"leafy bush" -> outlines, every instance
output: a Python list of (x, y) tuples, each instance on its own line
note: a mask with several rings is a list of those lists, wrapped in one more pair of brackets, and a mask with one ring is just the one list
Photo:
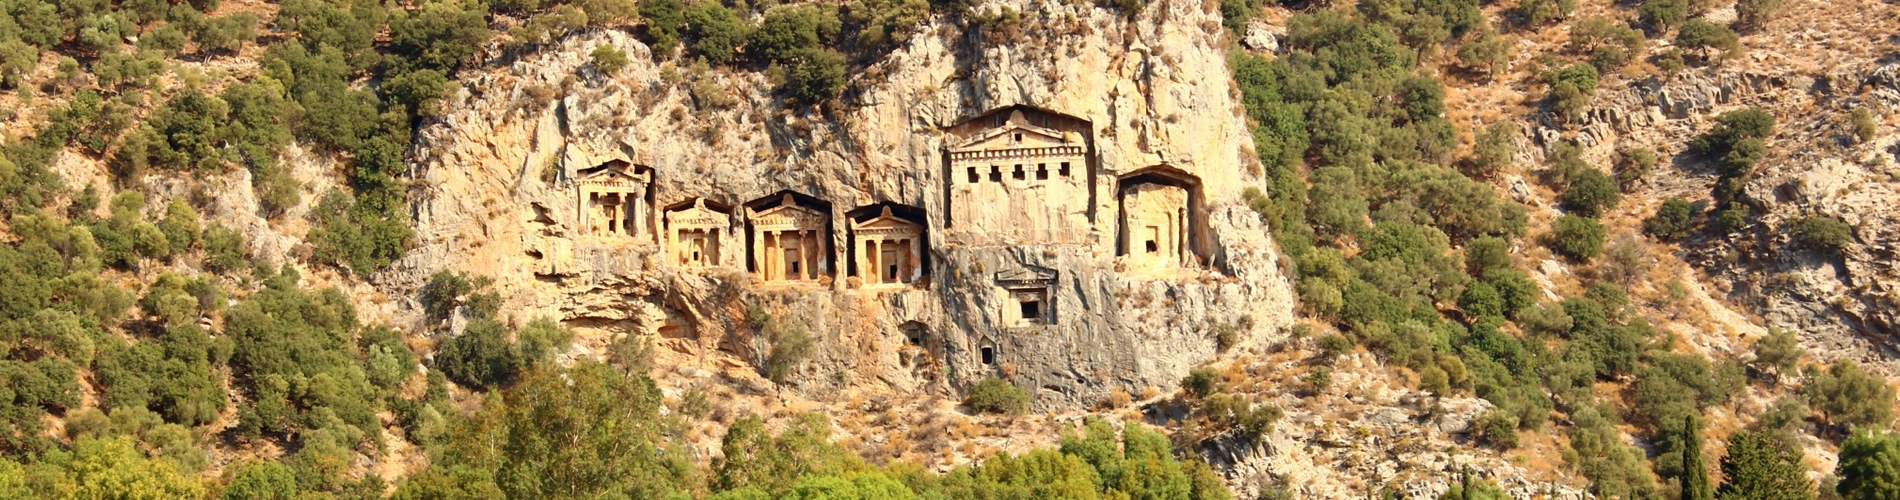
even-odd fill
[(1792, 232), (1796, 242), (1830, 255), (1840, 255), (1854, 239), (1853, 228), (1839, 218), (1827, 215), (1814, 215), (1795, 220), (1792, 224)]
[(766, 11), (762, 24), (747, 37), (746, 50), (748, 54), (765, 62), (786, 64), (809, 57), (811, 51), (819, 50), (838, 36), (842, 28), (842, 23), (835, 8), (810, 4), (776, 6)]
[(1877, 124), (1872, 113), (1866, 107), (1856, 107), (1850, 113), (1850, 120), (1854, 128), (1854, 133), (1859, 142), (1865, 143), (1873, 140), (1877, 133)]
[(1556, 20), (1568, 17), (1575, 9), (1576, 5), (1574, 0), (1520, 0), (1517, 10), (1519, 14), (1525, 17), (1531, 25), (1541, 25)]
[(1652, 150), (1645, 148), (1634, 148), (1623, 151), (1617, 164), (1615, 176), (1619, 187), (1625, 192), (1633, 190), (1637, 186), (1642, 184), (1657, 164), (1659, 160)]
[(1514, 140), (1520, 133), (1519, 127), (1514, 122), (1507, 120), (1500, 120), (1486, 127), (1483, 133), (1476, 138), (1470, 162), (1473, 168), (1473, 176), (1480, 178), (1492, 178), (1510, 164), (1512, 156), (1518, 151)]
[(1196, 398), (1203, 398), (1221, 390), (1221, 376), (1218, 371), (1210, 367), (1198, 367), (1191, 370), (1187, 376), (1183, 378), (1180, 384), (1183, 391)]
[(595, 47), (590, 54), (591, 61), (595, 68), (605, 75), (613, 75), (630, 63), (624, 52), (608, 44), (600, 44)]
[[(856, 43), (862, 49), (877, 49), (889, 44), (900, 45), (906, 42), (928, 13), (930, 6), (926, 0), (853, 0), (846, 6), (844, 19), (857, 27)], [(1222, 4), (1224, 14), (1228, 7)]]
[(1599, 254), (1603, 248), (1606, 231), (1602, 225), (1596, 221), (1588, 218), (1572, 215), (1563, 215), (1554, 222), (1552, 235), (1553, 249), (1576, 260), (1588, 260)]
[(812, 104), (824, 102), (836, 97), (845, 84), (845, 57), (835, 51), (827, 49), (811, 49), (792, 59), (784, 87), (789, 95), (797, 101)]
[[(1682, 25), (1674, 42), (1677, 47), (1702, 53), (1705, 60), (1718, 55), (1725, 57), (1737, 51), (1739, 47), (1739, 36), (1727, 27), (1698, 18), (1685, 21)], [(1719, 53), (1711, 55), (1711, 51)]]
[(1693, 206), (1687, 201), (1680, 198), (1672, 197), (1659, 206), (1654, 216), (1644, 222), (1644, 231), (1659, 240), (1668, 241), (1675, 241), (1684, 238), (1692, 228), (1694, 212)]
[(1019, 414), (1027, 410), (1028, 396), (1022, 389), (1004, 380), (994, 377), (987, 377), (972, 386), (964, 401), (974, 411), (985, 413), (1010, 414)]
[(487, 23), (487, 5), (476, 2), (437, 1), (420, 4), (416, 9), (393, 9), (388, 21), (389, 31), (389, 49), (397, 58), (398, 73), (414, 69), (452, 70), (480, 50), (490, 35)]
[(736, 57), (738, 49), (750, 34), (752, 28), (746, 22), (718, 1), (699, 1), (691, 4), (683, 14), (687, 34), (693, 38), (692, 48), (709, 62), (713, 64), (726, 64), (732, 62)]
[(1588, 168), (1581, 171), (1571, 177), (1567, 186), (1562, 195), (1562, 203), (1567, 207), (1586, 217), (1598, 217), (1613, 209), (1620, 199), (1621, 194), (1614, 182), (1609, 176), (1594, 168)]
[(1868, 500), (1900, 498), (1900, 437), (1890, 432), (1863, 429), (1856, 432), (1842, 444), (1839, 456), (1839, 463), (1835, 472), (1841, 479), (1836, 489), (1842, 500)]
[(1793, 331), (1777, 328), (1770, 328), (1767, 335), (1756, 340), (1752, 345), (1753, 357), (1748, 364), (1763, 371), (1778, 374), (1792, 374), (1798, 366), (1798, 361), (1805, 353)]
[(1613, 71), (1623, 66), (1632, 59), (1633, 55), (1643, 53), (1645, 40), (1642, 33), (1624, 23), (1597, 16), (1593, 16), (1576, 21), (1572, 24), (1570, 36), (1570, 49), (1590, 56), (1591, 65), (1600, 72)]
[(1666, 31), (1682, 24), (1689, 16), (1689, 9), (1688, 0), (1644, 0), (1638, 8), (1638, 18), (1656, 32)]
[(1508, 69), (1511, 57), (1514, 53), (1514, 47), (1507, 41), (1498, 36), (1494, 30), (1487, 25), (1472, 39), (1460, 45), (1455, 54), (1460, 65), (1469, 70), (1481, 71), (1490, 76), (1494, 76)]
[(654, 41), (652, 49), (656, 59), (668, 58), (679, 43), (680, 28), (684, 22), (684, 4), (679, 0), (649, 0), (638, 3), (638, 13), (645, 23), (647, 33)]
[(1892, 403), (1895, 392), (1881, 377), (1866, 372), (1851, 360), (1839, 360), (1824, 369), (1809, 370), (1800, 392), (1812, 407), (1820, 412), (1825, 423), (1845, 429), (1866, 425), (1885, 427), (1892, 422)]
[(1738, 21), (1741, 25), (1752, 28), (1759, 28), (1765, 26), (1769, 20), (1773, 19), (1784, 5), (1783, 0), (1738, 0), (1735, 6)]

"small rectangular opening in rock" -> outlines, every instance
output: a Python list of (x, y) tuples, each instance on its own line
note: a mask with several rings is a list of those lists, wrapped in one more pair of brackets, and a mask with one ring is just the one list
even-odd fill
[(1046, 164), (1038, 164), (1036, 174), (1036, 180), (1045, 180), (1049, 179), (1049, 174), (1048, 169)]
[(1015, 164), (1012, 174), (1012, 178), (1016, 180), (1025, 180), (1025, 172), (1022, 164)]
[(986, 365), (994, 364), (994, 351), (992, 347), (986, 346), (981, 348), (981, 362)]

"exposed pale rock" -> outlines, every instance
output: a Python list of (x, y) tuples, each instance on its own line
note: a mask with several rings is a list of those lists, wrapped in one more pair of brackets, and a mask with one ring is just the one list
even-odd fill
[[(413, 287), (438, 268), (495, 276), (512, 322), (548, 315), (581, 329), (584, 341), (622, 333), (650, 336), (658, 345), (716, 366), (761, 368), (772, 346), (746, 318), (752, 307), (802, 325), (816, 340), (815, 354), (783, 388), (823, 401), (846, 387), (881, 385), (896, 393), (950, 393), (985, 376), (1001, 376), (1028, 390), (1039, 410), (1092, 405), (1115, 389), (1172, 388), (1189, 368), (1213, 358), (1217, 331), (1236, 330), (1241, 349), (1276, 337), (1292, 316), (1292, 296), (1278, 254), (1239, 192), (1260, 182), (1246, 127), (1227, 79), (1218, 15), (1192, 3), (1157, 4), (1135, 21), (1091, 4), (1023, 3), (1024, 21), (1096, 33), (980, 45), (933, 24), (852, 79), (841, 105), (824, 112), (785, 108), (760, 73), (719, 69), (700, 75), (650, 57), (648, 48), (622, 32), (594, 32), (570, 37), (535, 53), (500, 59), (472, 69), (444, 115), (418, 132), (417, 248), (380, 280)], [(580, 196), (582, 183), (615, 160), (652, 175), (650, 203), (631, 187), (612, 197)], [(883, 279), (888, 266), (910, 252), (870, 222), (883, 212), (872, 207), (894, 207), (893, 215), (918, 225), (912, 284)], [(632, 62), (616, 75), (602, 75), (586, 61), (600, 43), (620, 48)], [(673, 213), (701, 205), (721, 207), (692, 216), (696, 233), (675, 232)], [(1128, 223), (1124, 192), (1142, 206), (1144, 216)], [(790, 193), (799, 216), (774, 211)], [(621, 224), (603, 238), (595, 218)], [(1145, 253), (1152, 235), (1158, 258)]]

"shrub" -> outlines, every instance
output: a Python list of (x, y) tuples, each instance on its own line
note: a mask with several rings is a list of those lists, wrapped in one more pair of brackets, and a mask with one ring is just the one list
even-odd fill
[(673, 50), (679, 43), (680, 28), (684, 21), (684, 4), (679, 0), (650, 0), (638, 2), (638, 13), (645, 23), (648, 35), (654, 40), (652, 46), (655, 59), (669, 58)]
[(1645, 40), (1642, 33), (1622, 22), (1618, 22), (1602, 17), (1595, 16), (1579, 20), (1572, 24), (1570, 36), (1570, 50), (1590, 55), (1591, 65), (1600, 72), (1612, 71), (1625, 65), (1633, 54), (1639, 54), (1643, 52)]
[(1793, 331), (1777, 328), (1770, 328), (1768, 334), (1754, 342), (1752, 348), (1754, 355), (1749, 364), (1762, 371), (1777, 374), (1794, 373), (1800, 359), (1805, 353)]
[(1586, 168), (1569, 178), (1569, 184), (1562, 194), (1562, 201), (1565, 206), (1587, 217), (1599, 217), (1614, 208), (1620, 199), (1621, 193), (1609, 176), (1594, 168)]
[(1689, 16), (1688, 0), (1644, 0), (1638, 8), (1638, 19), (1656, 32), (1666, 31), (1682, 24)]
[(1634, 148), (1623, 151), (1616, 166), (1616, 178), (1618, 186), (1626, 192), (1632, 190), (1643, 182), (1658, 163), (1658, 158), (1652, 150), (1645, 148)]
[(1886, 427), (1892, 419), (1892, 402), (1896, 394), (1883, 378), (1866, 372), (1851, 360), (1839, 360), (1828, 366), (1825, 370), (1817, 369), (1809, 371), (1800, 391), (1811, 407), (1821, 412), (1824, 422), (1845, 429), (1866, 425)]
[(1520, 0), (1518, 12), (1528, 20), (1530, 25), (1541, 25), (1548, 22), (1568, 17), (1576, 8), (1575, 0)]
[(766, 62), (773, 62), (784, 65), (810, 56), (811, 51), (818, 50), (838, 36), (842, 25), (835, 8), (806, 4), (773, 7), (767, 11), (761, 24), (747, 39), (746, 48), (747, 53)]
[(1727, 234), (1736, 232), (1746, 227), (1750, 213), (1749, 207), (1738, 202), (1730, 202), (1726, 208), (1717, 212), (1711, 225), (1720, 233)]
[(1320, 351), (1318, 359), (1323, 363), (1329, 363), (1352, 349), (1353, 345), (1352, 341), (1344, 336), (1337, 334), (1327, 334), (1316, 339), (1316, 344)]
[(987, 377), (973, 386), (963, 402), (976, 412), (1015, 415), (1026, 411), (1028, 403), (1028, 396), (1022, 389), (1004, 380), (994, 377)]
[(402, 57), (393, 63), (403, 69), (432, 69), (442, 71), (452, 70), (479, 51), (490, 35), (487, 22), (487, 4), (472, 2), (438, 1), (423, 3), (415, 9), (393, 9), (389, 21), (389, 50)]
[(1841, 479), (1836, 489), (1843, 500), (1871, 500), (1900, 498), (1900, 437), (1893, 433), (1872, 429), (1861, 429), (1843, 443), (1839, 455), (1839, 463), (1835, 472)]
[[(926, 0), (853, 0), (847, 5), (845, 19), (858, 26), (857, 45), (864, 49), (877, 49), (889, 44), (901, 44), (907, 41), (928, 13), (930, 5)], [(1222, 8), (1224, 13), (1228, 7), (1223, 3)]]
[(1718, 52), (1725, 56), (1739, 50), (1739, 36), (1727, 27), (1698, 18), (1688, 20), (1683, 23), (1675, 40), (1675, 45), (1680, 48), (1703, 53), (1705, 60), (1714, 56), (1709, 51)]
[(1588, 260), (1601, 253), (1606, 235), (1604, 227), (1596, 221), (1588, 218), (1571, 215), (1562, 215), (1553, 225), (1553, 249), (1576, 260)]
[(1212, 367), (1198, 367), (1191, 370), (1187, 376), (1181, 381), (1181, 388), (1191, 396), (1197, 398), (1203, 398), (1216, 392), (1221, 389), (1221, 374)]
[(254, 14), (240, 11), (214, 18), (205, 19), (192, 33), (194, 39), (199, 45), (199, 50), (237, 52), (244, 44), (254, 42), (257, 36), (255, 28), (258, 20)]
[(785, 86), (787, 93), (795, 100), (810, 104), (820, 103), (836, 97), (845, 83), (845, 59), (840, 53), (827, 49), (812, 49), (796, 59), (791, 66)]
[(1496, 34), (1494, 30), (1486, 25), (1475, 38), (1460, 45), (1455, 55), (1460, 64), (1468, 70), (1481, 71), (1488, 75), (1496, 75), (1508, 69), (1509, 62), (1515, 48)]
[(631, 62), (624, 52), (608, 44), (600, 44), (595, 47), (590, 54), (592, 65), (603, 74), (612, 76)]
[(1840, 255), (1854, 239), (1853, 228), (1841, 219), (1827, 215), (1814, 215), (1795, 220), (1792, 225), (1792, 230), (1795, 241), (1803, 245), (1829, 255)]
[(1685, 66), (1683, 54), (1679, 48), (1671, 48), (1658, 54), (1652, 58), (1652, 61), (1664, 76), (1672, 76), (1677, 73)]
[(726, 64), (734, 60), (738, 49), (749, 35), (751, 28), (746, 22), (719, 2), (702, 0), (695, 2), (687, 8), (683, 15), (687, 33), (693, 38), (692, 48), (709, 62), (713, 64)]
[(1516, 123), (1508, 120), (1501, 120), (1491, 124), (1476, 138), (1470, 163), (1473, 167), (1472, 176), (1480, 178), (1491, 178), (1511, 164), (1511, 157), (1518, 151), (1514, 139), (1521, 133)]
[(1677, 241), (1686, 236), (1692, 227), (1693, 223), (1694, 210), (1691, 202), (1672, 196), (1659, 206), (1654, 216), (1644, 222), (1644, 231), (1650, 235), (1662, 241)]
[(1506, 451), (1516, 448), (1519, 444), (1517, 432), (1518, 425), (1515, 418), (1508, 413), (1500, 411), (1494, 409), (1485, 413), (1478, 421), (1473, 423), (1478, 439), (1484, 444), (1492, 447), (1501, 451)]
[(1866, 107), (1856, 107), (1850, 113), (1850, 119), (1854, 128), (1854, 133), (1859, 142), (1864, 143), (1872, 141), (1875, 137), (1877, 133), (1877, 124), (1871, 112)]
[(1758, 28), (1765, 26), (1769, 20), (1773, 19), (1784, 5), (1783, 0), (1738, 0), (1735, 6), (1739, 22), (1743, 27)]
[(1467, 286), (1460, 296), (1458, 302), (1460, 308), (1472, 319), (1492, 317), (1503, 318), (1505, 305), (1503, 299), (1494, 287), (1484, 282), (1476, 282)]

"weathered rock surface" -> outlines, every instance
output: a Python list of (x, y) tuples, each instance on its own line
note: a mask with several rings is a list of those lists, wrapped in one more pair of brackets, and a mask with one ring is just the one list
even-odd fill
[[(700, 74), (651, 57), (648, 48), (621, 32), (578, 35), (526, 56), (491, 60), (450, 99), (453, 112), (420, 130), (416, 154), (422, 195), (416, 205), (418, 246), (383, 281), (413, 287), (438, 268), (494, 275), (514, 320), (553, 316), (597, 338), (612, 333), (653, 336), (660, 345), (700, 359), (723, 358), (760, 368), (771, 346), (745, 320), (749, 306), (796, 320), (815, 336), (818, 349), (786, 387), (820, 401), (846, 386), (878, 385), (899, 393), (951, 392), (987, 375), (1001, 375), (1027, 390), (1040, 410), (1091, 406), (1112, 391), (1174, 386), (1187, 369), (1216, 355), (1216, 333), (1231, 330), (1243, 345), (1274, 337), (1290, 320), (1293, 299), (1267, 231), (1241, 199), (1242, 187), (1258, 183), (1250, 139), (1228, 81), (1218, 16), (1190, 3), (1165, 4), (1166, 11), (1131, 21), (1095, 6), (1032, 2), (1021, 5), (1025, 24), (1052, 29), (1052, 36), (1000, 41), (931, 26), (851, 80), (843, 105), (819, 111), (785, 108), (760, 73), (717, 71)], [(972, 207), (988, 213), (971, 221), (949, 221), (948, 188), (963, 176), (946, 168), (947, 150), (971, 140), (950, 127), (1015, 105), (1081, 119), (1077, 136), (1089, 151), (1081, 228), (1066, 237), (987, 238), (1027, 224), (1015, 206)], [(590, 170), (616, 160), (652, 169), (651, 209), (698, 198), (735, 209), (713, 267), (682, 267), (659, 236), (601, 237), (582, 224), (575, 180)], [(1173, 269), (1128, 271), (1118, 183), (1156, 167), (1192, 185), (1194, 206), (1184, 211), (1196, 257)], [(825, 204), (829, 261), (815, 281), (761, 280), (747, 209), (789, 190)], [(909, 285), (867, 285), (851, 272), (850, 210), (887, 203), (920, 210), (927, 240), (923, 278)], [(634, 61), (617, 75), (603, 75), (586, 61), (598, 44), (615, 45)], [(1013, 283), (1047, 292), (1048, 321), (1024, 322)], [(1036, 200), (1033, 186), (1013, 193), (1010, 201)]]

